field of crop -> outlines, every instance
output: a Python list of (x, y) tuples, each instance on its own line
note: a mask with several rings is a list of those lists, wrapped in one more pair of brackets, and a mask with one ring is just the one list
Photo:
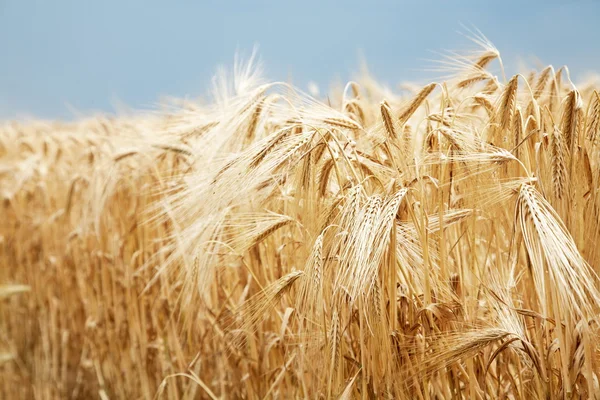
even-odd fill
[(252, 63), (238, 64), (232, 76), (217, 76), (213, 98), (206, 102), (181, 102), (159, 112), (116, 117), (100, 116), (72, 122), (4, 122), (0, 127), (0, 399), (238, 399), (354, 398), (435, 399), (527, 399), (600, 398), (600, 279), (600, 98), (594, 81), (573, 85), (567, 68), (548, 67), (507, 77), (496, 48), (484, 42), (481, 50), (441, 62), (451, 77), (423, 86), (407, 86), (399, 94), (365, 77), (318, 101), (285, 83), (265, 83)]

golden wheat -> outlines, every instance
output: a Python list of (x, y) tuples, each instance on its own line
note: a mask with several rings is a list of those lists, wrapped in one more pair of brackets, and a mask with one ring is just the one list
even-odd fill
[(251, 63), (236, 66), (235, 77), (217, 76), (212, 105), (187, 104), (166, 112), (125, 117), (100, 117), (71, 122), (5, 122), (0, 128), (0, 266), (0, 398), (173, 398), (396, 398), (400, 399), (487, 398), (600, 398), (599, 251), (600, 234), (599, 155), (600, 98), (595, 85), (584, 82), (576, 90), (565, 67), (555, 71), (552, 66), (506, 78), (499, 52), (482, 36), (479, 52), (442, 61), (453, 74), (446, 80), (413, 87), (408, 96), (396, 94), (367, 77), (350, 83), (325, 104), (283, 83), (265, 84)]

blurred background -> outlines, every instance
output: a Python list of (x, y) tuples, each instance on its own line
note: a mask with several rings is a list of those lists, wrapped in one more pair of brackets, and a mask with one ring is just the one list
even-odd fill
[(345, 82), (359, 71), (364, 58), (373, 77), (393, 87), (401, 82), (431, 80), (442, 75), (431, 60), (441, 59), (439, 53), (449, 50), (461, 51), (475, 48), (465, 28), (479, 28), (500, 51), (508, 71), (516, 72), (521, 66), (568, 65), (575, 80), (600, 67), (600, 2), (595, 0), (497, 1), (297, 1), (172, 1), (136, 0), (66, 1), (0, 0), (0, 119), (25, 119), (29, 117), (70, 119), (95, 112), (114, 112), (124, 105), (137, 109), (155, 109), (163, 96), (196, 98), (209, 94), (211, 78), (219, 65), (231, 66), (236, 50), (249, 55), (256, 44), (268, 79), (290, 81), (305, 90), (314, 83), (323, 95), (333, 81)]

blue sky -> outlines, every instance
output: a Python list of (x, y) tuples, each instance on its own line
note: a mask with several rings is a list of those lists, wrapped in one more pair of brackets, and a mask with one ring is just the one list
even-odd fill
[(461, 24), (478, 27), (500, 50), (508, 67), (515, 69), (519, 59), (533, 63), (533, 54), (545, 64), (561, 65), (567, 64), (575, 77), (600, 69), (600, 1), (591, 0), (501, 1), (353, 1), (190, 1), (117, 0), (79, 1), (56, 0), (52, 1), (0, 0), (0, 119), (29, 117), (73, 119), (79, 112), (86, 114), (96, 111), (114, 112), (116, 104), (122, 103), (137, 109), (153, 109), (163, 95), (195, 97), (207, 95), (212, 75), (218, 65), (231, 65), (236, 49), (249, 54), (256, 43), (268, 78), (274, 80), (289, 80), (304, 88), (312, 80), (323, 89), (333, 80), (347, 81), (359, 68), (360, 54), (364, 55), (374, 76), (390, 85), (410, 80), (436, 79), (440, 73), (423, 70), (433, 64), (427, 60), (438, 58), (433, 52), (449, 49), (467, 49), (473, 46), (462, 34)]

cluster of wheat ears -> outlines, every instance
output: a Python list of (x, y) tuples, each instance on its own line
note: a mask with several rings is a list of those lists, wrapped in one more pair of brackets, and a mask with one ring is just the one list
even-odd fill
[(38, 121), (2, 124), (0, 136), (0, 398), (188, 399), (193, 398), (328, 398), (481, 399), (594, 398), (600, 392), (599, 287), (600, 251), (600, 137), (600, 98), (592, 82), (574, 87), (567, 68), (545, 68), (506, 78), (497, 49), (482, 41), (483, 48), (445, 61), (453, 76), (422, 87), (409, 86), (401, 96), (365, 77), (320, 102), (285, 83), (264, 83), (251, 63), (238, 65), (232, 77), (216, 76), (213, 103), (180, 102), (160, 112), (115, 117), (96, 117), (68, 123)]

